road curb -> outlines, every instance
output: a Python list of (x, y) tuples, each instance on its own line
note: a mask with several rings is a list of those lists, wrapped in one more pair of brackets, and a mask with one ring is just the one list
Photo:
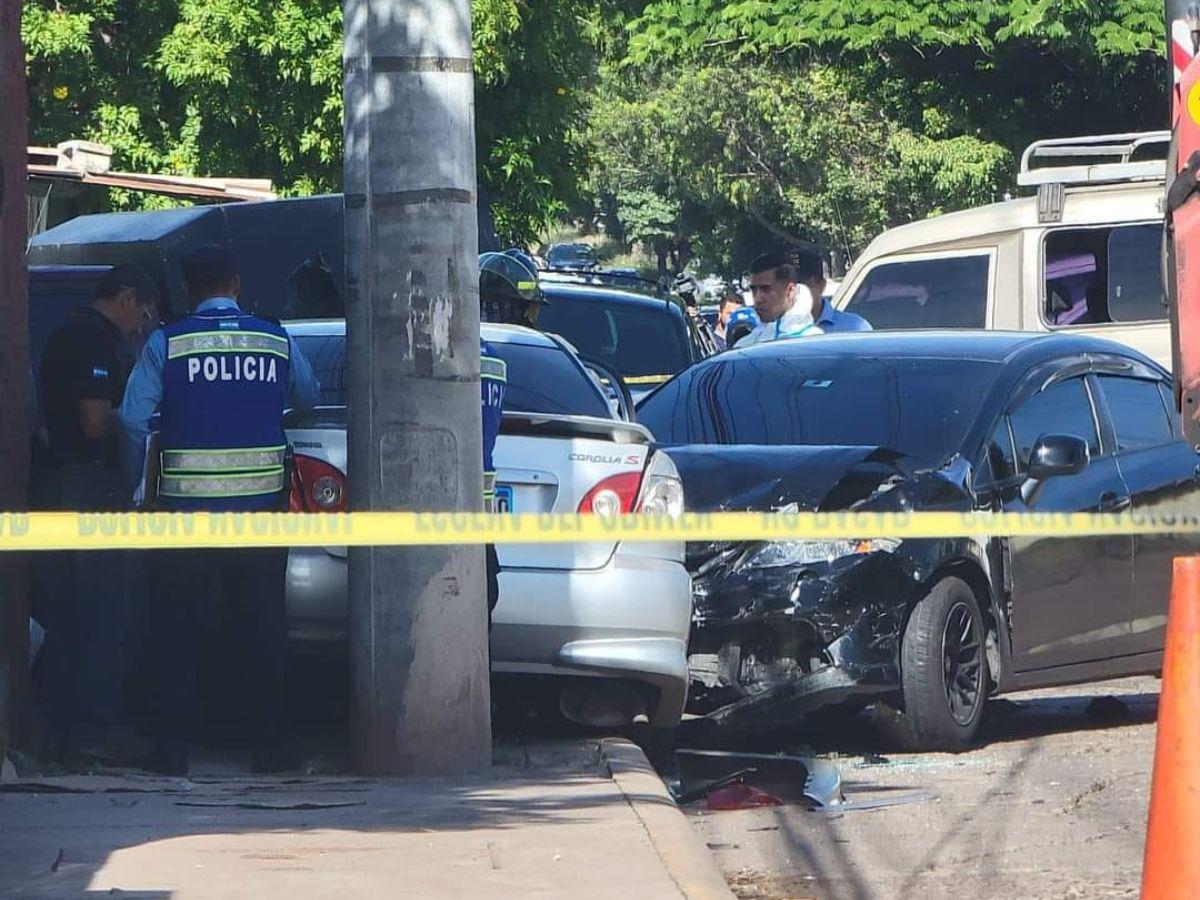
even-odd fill
[(617, 738), (606, 738), (601, 741), (601, 753), (614, 781), (642, 824), (662, 864), (682, 895), (689, 900), (732, 900), (732, 895), (715, 861), (672, 798), (639, 747), (628, 740)]

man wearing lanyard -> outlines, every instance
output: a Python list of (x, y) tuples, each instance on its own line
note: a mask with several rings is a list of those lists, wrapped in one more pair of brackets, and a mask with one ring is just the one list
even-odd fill
[(792, 254), (792, 260), (798, 283), (808, 289), (813, 299), (812, 317), (824, 333), (872, 331), (872, 327), (866, 319), (854, 313), (840, 311), (834, 308), (829, 298), (825, 296), (826, 282), (822, 260), (815, 244), (806, 242), (796, 247)]
[[(319, 387), (303, 354), (278, 322), (248, 314), (238, 306), (240, 283), (228, 251), (213, 244), (192, 251), (181, 260), (193, 311), (151, 335), (130, 378), (119, 414), (128, 441), (143, 448), (155, 413), (161, 414), (157, 508), (174, 511), (250, 512), (284, 510), (286, 501), (284, 409), (309, 410), (315, 405)], [(199, 658), (198, 632), (206, 607), (228, 601), (235, 617), (239, 653), (230, 654), (231, 663), (242, 666), (254, 729), (254, 771), (267, 772), (288, 768), (291, 754), (284, 742), (286, 639), (286, 548), (156, 551), (151, 560), (150, 636), (154, 665), (153, 703), (155, 750), (144, 762), (145, 769), (166, 774), (187, 774), (188, 743), (196, 717), (194, 697)]]
[(797, 283), (794, 268), (783, 254), (769, 253), (760, 256), (751, 264), (749, 285), (754, 301), (754, 308), (761, 321), (760, 325), (738, 342), (738, 349), (777, 340), (822, 334), (823, 330), (814, 322), (812, 314), (813, 301), (808, 289)]
[[(41, 364), (41, 383), (47, 439), (48, 474), (41, 504), (52, 509), (114, 513), (129, 509), (131, 492), (119, 465), (117, 406), (125, 388), (129, 364), (121, 362), (121, 344), (144, 326), (158, 321), (158, 289), (146, 273), (135, 265), (117, 265), (100, 278), (91, 305), (73, 311), (49, 339)], [(122, 551), (76, 551), (57, 557), (46, 571), (53, 603), (42, 621), (49, 629), (45, 650), (48, 714), (59, 750), (114, 762), (122, 761), (119, 736), (114, 729), (123, 701), (131, 574), (129, 554)]]

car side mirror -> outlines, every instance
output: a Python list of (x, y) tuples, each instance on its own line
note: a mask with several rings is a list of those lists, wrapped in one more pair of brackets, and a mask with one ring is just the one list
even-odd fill
[(1031, 451), (1027, 466), (1028, 478), (1021, 490), (1024, 501), (1029, 504), (1035, 500), (1042, 484), (1050, 478), (1077, 474), (1085, 469), (1090, 462), (1090, 452), (1087, 441), (1075, 435), (1047, 433), (1038, 438)]

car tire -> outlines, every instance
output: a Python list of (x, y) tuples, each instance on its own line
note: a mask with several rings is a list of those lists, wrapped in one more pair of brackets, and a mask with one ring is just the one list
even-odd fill
[(914, 607), (900, 643), (901, 695), (898, 702), (883, 702), (876, 705), (875, 721), (878, 731), (895, 748), (912, 751), (960, 751), (970, 747), (982, 719), (989, 684), (983, 620), (974, 591), (960, 579), (950, 576), (938, 582)]

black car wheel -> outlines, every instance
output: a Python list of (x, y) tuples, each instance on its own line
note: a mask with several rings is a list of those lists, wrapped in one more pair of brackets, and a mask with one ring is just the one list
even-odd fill
[(918, 751), (958, 751), (970, 746), (981, 721), (988, 688), (983, 621), (974, 592), (962, 580), (952, 577), (941, 580), (915, 606), (901, 641), (901, 696), (899, 704), (880, 704), (875, 721), (885, 737), (902, 749)]

